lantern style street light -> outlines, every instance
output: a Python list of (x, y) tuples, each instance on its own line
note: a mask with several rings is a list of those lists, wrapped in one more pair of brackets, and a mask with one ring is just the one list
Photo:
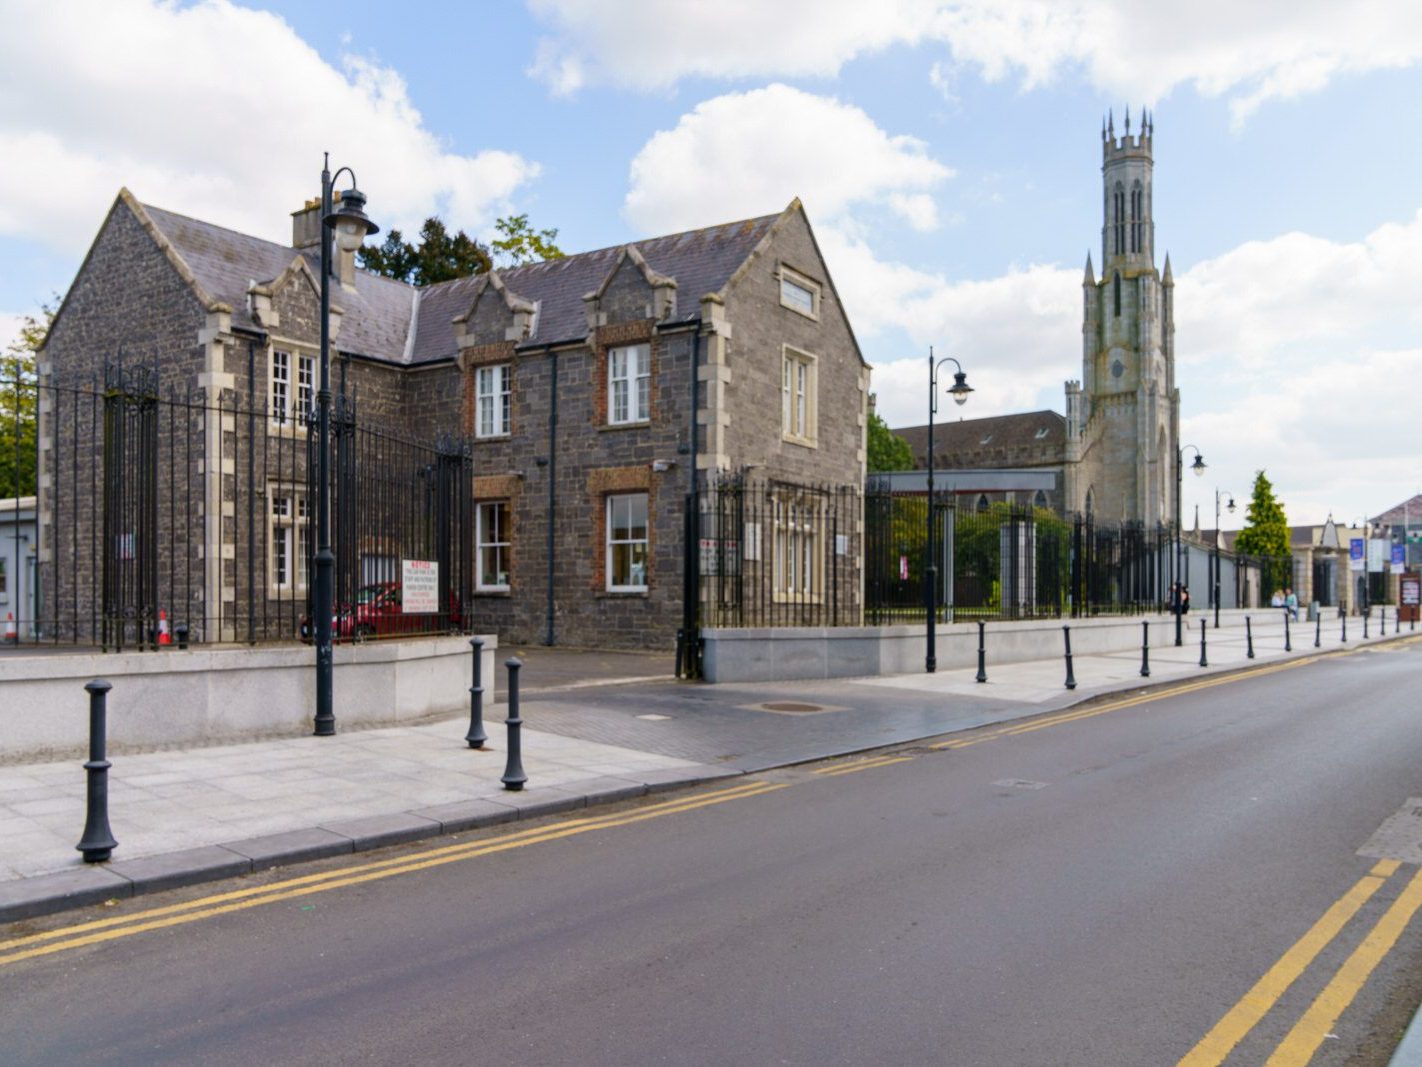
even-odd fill
[[(366, 198), (356, 187), (356, 177), (350, 168), (341, 168), (332, 178), (328, 152), (323, 161), (321, 208), (322, 217), (320, 263), (320, 340), (316, 452), (318, 459), (316, 525), (317, 546), (314, 561), (313, 609), (314, 623), (313, 639), (316, 651), (316, 710), (314, 728), (315, 736), (335, 735), (333, 704), (333, 581), (334, 559), (330, 538), (330, 319), (330, 283), (333, 237), (346, 254), (354, 254), (366, 237), (378, 233), (380, 228), (364, 214)], [(334, 205), (334, 181), (343, 173), (349, 173), (352, 187), (341, 194), (339, 206)]]
[(1222, 496), (1228, 496), (1227, 511), (1232, 514), (1236, 511), (1236, 503), (1233, 496), (1232, 490), (1221, 490), (1217, 487), (1215, 491), (1215, 528), (1213, 597), (1214, 601), (1214, 628), (1218, 630), (1220, 623), (1220, 573), (1221, 569), (1220, 552), (1221, 533), (1220, 526), (1220, 504)]
[(957, 369), (954, 375), (954, 384), (947, 390), (959, 406), (963, 405), (973, 390), (966, 382), (966, 374), (958, 360), (950, 356), (935, 361), (931, 345), (928, 358), (930, 377), (929, 417), (927, 447), (927, 532), (924, 587), (926, 618), (926, 648), (925, 669), (928, 674), (936, 672), (936, 610), (938, 598), (938, 575), (934, 539), (935, 530), (934, 519), (934, 416), (937, 411), (938, 389), (938, 369), (944, 362), (953, 362)]
[(1197, 446), (1189, 444), (1177, 449), (1177, 464), (1175, 522), (1176, 546), (1176, 582), (1173, 590), (1172, 605), (1175, 616), (1175, 646), (1182, 646), (1182, 597), (1184, 572), (1182, 554), (1183, 547), (1182, 534), (1181, 496), (1185, 450), (1190, 449), (1195, 451), (1195, 457), (1190, 469), (1198, 476), (1202, 476), (1207, 468), (1201, 453)]

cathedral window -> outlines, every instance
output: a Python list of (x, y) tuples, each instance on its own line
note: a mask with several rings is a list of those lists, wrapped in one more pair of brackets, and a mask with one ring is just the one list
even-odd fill
[(1113, 310), (1114, 316), (1119, 317), (1121, 314), (1121, 280), (1119, 272), (1114, 275), (1113, 282)]
[(1115, 188), (1113, 196), (1114, 250), (1117, 255), (1125, 252), (1125, 193), (1123, 187), (1118, 183)]
[(1143, 204), (1143, 193), (1141, 185), (1138, 181), (1132, 189), (1131, 198), (1131, 231), (1130, 244), (1132, 253), (1143, 251), (1142, 230)]

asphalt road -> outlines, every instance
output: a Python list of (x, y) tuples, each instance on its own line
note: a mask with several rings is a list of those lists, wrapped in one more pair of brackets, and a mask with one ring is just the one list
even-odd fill
[(1210, 681), (1139, 703), (1118, 700), (882, 754), (778, 772), (499, 832), (495, 830), (0, 930), (0, 1062), (29, 1063), (1021, 1064), (1142, 1065), (1188, 1063), (1385, 1063), (1420, 996), (1422, 886), (1416, 864), (1357, 855), (1381, 824), (1422, 791), (1422, 644), (1402, 644)]

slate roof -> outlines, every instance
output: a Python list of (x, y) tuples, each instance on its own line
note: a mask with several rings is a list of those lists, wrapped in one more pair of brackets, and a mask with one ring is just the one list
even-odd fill
[[(471, 276), (426, 287), (417, 294), (414, 286), (357, 270), (354, 291), (334, 288), (331, 300), (344, 311), (336, 344), (340, 350), (398, 363), (420, 364), (456, 356), (452, 318), (467, 311), (476, 277)], [(211, 298), (231, 305), (233, 328), (261, 329), (250, 317), (246, 295), (251, 282), (269, 282), (281, 274), (298, 254), (295, 249), (144, 204), (144, 210)], [(698, 320), (702, 295), (720, 291), (768, 232), (779, 215), (766, 216), (633, 242), (651, 269), (677, 281), (677, 310), (671, 321)], [(523, 344), (529, 346), (580, 340), (587, 334), (583, 296), (597, 289), (616, 264), (622, 245), (498, 272), (511, 292), (537, 304), (534, 333)], [(318, 254), (305, 254), (319, 276)]]
[[(996, 453), (1000, 450), (1006, 462), (992, 465), (1023, 466), (1038, 462), (1061, 463), (1064, 458), (1066, 420), (1063, 416), (1051, 409), (991, 417), (934, 422), (935, 464), (967, 466), (984, 465), (961, 460), (985, 452)], [(926, 466), (928, 425), (923, 425), (892, 430), (909, 444), (917, 466)], [(1021, 449), (1048, 450), (1051, 459), (1037, 460), (1021, 458)]]

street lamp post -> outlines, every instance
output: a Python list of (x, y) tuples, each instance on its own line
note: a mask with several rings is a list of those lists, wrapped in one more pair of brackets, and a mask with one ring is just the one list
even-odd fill
[(1181, 510), (1182, 483), (1185, 451), (1192, 448), (1196, 454), (1191, 469), (1198, 476), (1202, 476), (1206, 468), (1202, 455), (1197, 446), (1189, 444), (1177, 449), (1177, 465), (1175, 515), (1176, 549), (1176, 579), (1172, 598), (1175, 617), (1175, 646), (1182, 646), (1182, 593), (1183, 585), (1182, 536), (1183, 532)]
[(925, 568), (926, 650), (925, 673), (934, 673), (936, 669), (936, 640), (937, 570), (934, 540), (934, 416), (937, 411), (937, 391), (938, 369), (945, 362), (953, 362), (956, 368), (954, 383), (948, 390), (958, 405), (964, 404), (973, 389), (966, 383), (966, 375), (957, 359), (950, 356), (935, 361), (931, 345), (928, 358), (930, 377), (930, 393), (927, 450), (927, 535)]
[[(322, 175), (320, 273), (320, 343), (317, 403), (317, 468), (316, 551), (314, 559), (313, 612), (316, 655), (316, 711), (313, 731), (317, 737), (335, 735), (333, 704), (333, 582), (334, 556), (330, 540), (330, 350), (330, 282), (333, 236), (344, 252), (353, 254), (365, 238), (380, 230), (364, 213), (366, 198), (356, 187), (356, 177), (349, 167), (330, 175), (328, 152), (324, 157)], [(339, 209), (334, 204), (334, 180), (349, 172), (352, 187), (341, 195)]]
[(1220, 503), (1222, 494), (1228, 497), (1227, 511), (1232, 514), (1236, 511), (1236, 503), (1233, 497), (1232, 490), (1221, 490), (1217, 487), (1215, 491), (1215, 528), (1213, 593), (1214, 607), (1214, 628), (1218, 630), (1220, 623), (1220, 610), (1221, 588), (1220, 573), (1221, 569), (1220, 560), (1220, 543), (1221, 539), (1220, 522)]

